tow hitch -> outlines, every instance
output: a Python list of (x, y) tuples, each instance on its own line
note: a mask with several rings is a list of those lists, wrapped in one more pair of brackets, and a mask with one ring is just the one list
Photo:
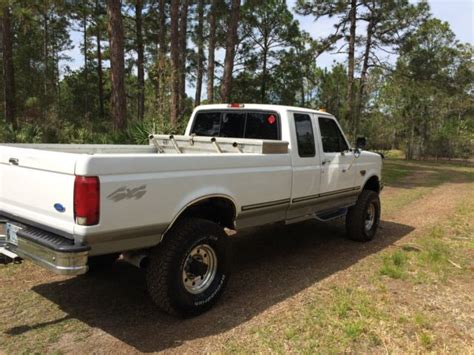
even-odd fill
[(1, 222), (5, 222), (4, 221), (0, 221), (0, 261), (0, 265), (4, 265), (12, 263), (16, 264), (20, 264), (22, 260), (19, 256), (6, 248), (6, 246), (5, 224)]
[(21, 264), (22, 260), (19, 256), (5, 248), (5, 247), (0, 246), (0, 264), (6, 265), (12, 263), (17, 264)]

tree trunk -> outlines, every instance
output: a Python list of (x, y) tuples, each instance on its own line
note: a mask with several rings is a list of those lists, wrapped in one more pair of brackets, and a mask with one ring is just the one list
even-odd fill
[(217, 4), (217, 0), (212, 0), (211, 7), (209, 14), (209, 34), (208, 57), (207, 80), (207, 97), (209, 103), (213, 103), (214, 99), (214, 81), (215, 59), (216, 33), (216, 18)]
[(60, 78), (60, 62), (59, 53), (56, 49), (55, 54), (55, 87), (57, 95), (57, 102), (59, 102), (61, 101), (61, 97)]
[(201, 102), (201, 97), (202, 85), (204, 66), (204, 41), (203, 37), (204, 7), (204, 0), (198, 0), (198, 16), (197, 39), (198, 48), (197, 71), (196, 85), (195, 102), (195, 106), (199, 106)]
[(158, 40), (159, 46), (159, 54), (163, 56), (163, 57), (166, 56), (166, 23), (166, 15), (165, 11), (166, 5), (166, 0), (159, 0), (159, 36)]
[(98, 80), (98, 84), (99, 106), (99, 111), (100, 117), (104, 117), (105, 113), (104, 106), (104, 98), (103, 79), (102, 58), (101, 39), (100, 28), (97, 32), (97, 59), (98, 63), (97, 68)]
[(355, 130), (354, 109), (354, 101), (355, 97), (354, 86), (354, 79), (355, 57), (355, 51), (356, 29), (356, 10), (357, 12), (356, 4), (357, 0), (351, 0), (351, 5), (349, 17), (350, 23), (350, 35), (349, 39), (348, 62), (348, 87), (347, 91), (348, 101), (348, 115), (352, 129), (354, 134)]
[(111, 78), (111, 99), (113, 123), (114, 130), (117, 131), (123, 130), (126, 126), (126, 102), (124, 78), (124, 37), (121, 13), (121, 0), (107, 0), (107, 11), (109, 19), (108, 27), (110, 46)]
[(100, 117), (104, 117), (105, 113), (104, 106), (104, 99), (103, 78), (102, 59), (101, 36), (101, 26), (99, 25), (100, 19), (100, 7), (99, 0), (96, 0), (96, 13), (97, 19), (96, 30), (97, 58), (97, 65), (98, 85), (99, 107), (99, 113)]
[(46, 115), (45, 107), (49, 104), (48, 96), (49, 64), (49, 17), (47, 11), (46, 9), (43, 15), (43, 49), (44, 71), (43, 94), (44, 98), (43, 109), (43, 119)]
[(262, 74), (261, 95), (261, 103), (264, 104), (266, 99), (266, 91), (267, 71), (268, 50), (267, 43), (267, 36), (265, 36), (264, 40), (264, 44), (262, 66), (263, 67)]
[(144, 49), (142, 27), (142, 20), (143, 0), (136, 0), (135, 8), (136, 12), (135, 16), (136, 24), (136, 35), (137, 57), (138, 97), (138, 119), (142, 121), (144, 117), (145, 99), (145, 94), (144, 65)]
[(365, 92), (365, 87), (367, 79), (368, 66), (370, 53), (372, 42), (372, 37), (374, 29), (375, 23), (375, 19), (371, 18), (367, 27), (367, 33), (366, 44), (363, 59), (363, 66), (362, 66), (360, 82), (358, 96), (358, 103), (357, 110), (355, 114), (354, 137), (358, 137), (357, 136), (359, 129), (361, 113), (363, 108)]
[(158, 70), (155, 97), (156, 95), (156, 103), (159, 111), (162, 110), (163, 104), (163, 95), (160, 94), (162, 90), (164, 93), (165, 80), (163, 72), (164, 72), (165, 66), (167, 49), (166, 44), (166, 15), (165, 10), (166, 4), (166, 0), (159, 0), (159, 37), (157, 42), (159, 43), (158, 64)]
[(13, 58), (13, 36), (11, 26), (11, 14), (10, 9), (7, 5), (3, 10), (2, 23), (2, 44), (3, 60), (4, 100), (5, 118), (8, 123), (12, 125), (15, 130), (17, 127), (16, 120), (15, 87), (15, 82)]
[(87, 10), (88, 9), (84, 8), (83, 21), (83, 39), (84, 61), (84, 78), (85, 92), (83, 96), (84, 96), (84, 113), (87, 118), (88, 112), (88, 85), (89, 87), (88, 78), (88, 56), (87, 51), (88, 53), (87, 40)]
[(180, 63), (179, 74), (179, 115), (183, 115), (186, 93), (186, 69), (187, 47), (187, 20), (188, 14), (189, 0), (182, 0), (181, 11), (180, 15), (179, 42)]
[(306, 104), (305, 99), (305, 85), (304, 80), (301, 80), (301, 106), (304, 107), (305, 107)]
[(221, 98), (223, 102), (229, 102), (230, 98), (232, 81), (233, 70), (235, 53), (235, 48), (237, 41), (237, 31), (239, 22), (240, 14), (240, 0), (232, 0), (230, 19), (226, 42), (226, 51), (224, 63), (224, 67), (223, 80), (221, 88)]
[(179, 6), (180, 0), (171, 0), (171, 45), (171, 60), (172, 64), (171, 79), (171, 99), (170, 122), (172, 126), (175, 126), (177, 121), (178, 113), (180, 105), (179, 104), (179, 88), (180, 90), (179, 81), (180, 58), (179, 49)]
[(415, 121), (412, 117), (411, 119), (410, 126), (410, 134), (409, 138), (408, 147), (406, 155), (406, 160), (412, 160), (414, 156), (414, 147), (415, 125)]

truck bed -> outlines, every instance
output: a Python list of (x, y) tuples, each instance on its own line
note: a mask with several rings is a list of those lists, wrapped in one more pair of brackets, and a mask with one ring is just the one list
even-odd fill
[[(184, 152), (179, 153), (170, 146), (159, 154), (155, 145), (64, 145), (8, 144), (0, 145), (0, 214), (12, 219), (36, 224), (41, 228), (72, 239), (77, 243), (93, 244), (91, 255), (104, 253), (114, 247), (118, 250), (127, 250), (128, 244), (143, 247), (157, 244), (160, 236), (184, 207), (204, 196), (224, 196), (233, 201), (239, 213), (239, 225), (243, 227), (277, 219), (284, 219), (286, 210), (284, 205), (289, 203), (292, 174), (291, 159), (289, 153), (271, 154), (255, 153), (256, 147), (275, 146), (287, 148), (287, 143), (278, 141), (264, 141), (239, 139), (242, 152), (232, 147), (233, 152), (227, 152), (225, 146), (231, 146), (236, 139), (226, 143), (224, 138), (219, 138), (224, 152), (218, 152), (210, 137), (195, 137), (196, 142), (202, 139), (203, 148), (191, 153), (185, 146), (185, 142), (178, 142)], [(75, 223), (73, 195), (75, 176), (97, 176), (100, 180), (100, 224), (93, 226), (82, 226)], [(256, 205), (267, 201), (284, 201), (279, 206), (245, 211), (241, 207)], [(59, 204), (62, 208), (60, 212), (54, 208)], [(176, 138), (189, 141), (190, 137)], [(252, 153), (242, 151), (252, 149)], [(169, 140), (169, 136), (160, 138)]]

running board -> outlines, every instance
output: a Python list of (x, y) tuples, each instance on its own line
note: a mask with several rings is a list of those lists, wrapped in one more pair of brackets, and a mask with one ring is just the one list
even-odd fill
[(342, 208), (337, 210), (321, 213), (315, 215), (315, 219), (325, 222), (336, 219), (342, 217), (346, 215), (348, 210), (347, 208)]

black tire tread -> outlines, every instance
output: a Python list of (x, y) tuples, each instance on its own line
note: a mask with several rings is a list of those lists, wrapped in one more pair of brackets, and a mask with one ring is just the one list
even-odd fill
[(350, 208), (346, 217), (346, 231), (349, 238), (355, 241), (362, 242), (366, 242), (372, 240), (374, 236), (368, 236), (363, 232), (365, 227), (364, 225), (365, 221), (366, 205), (373, 199), (377, 199), (380, 208), (380, 203), (378, 194), (374, 191), (370, 190), (363, 190), (359, 196), (356, 205)]
[(172, 296), (169, 291), (168, 284), (169, 280), (167, 279), (170, 272), (171, 265), (179, 250), (186, 241), (190, 234), (201, 235), (201, 233), (209, 233), (210, 229), (214, 233), (225, 233), (220, 226), (208, 220), (197, 218), (189, 218), (177, 223), (168, 233), (165, 239), (152, 252), (150, 256), (150, 262), (147, 268), (146, 281), (149, 294), (156, 305), (163, 311), (172, 315), (179, 316), (186, 316), (173, 306)]

